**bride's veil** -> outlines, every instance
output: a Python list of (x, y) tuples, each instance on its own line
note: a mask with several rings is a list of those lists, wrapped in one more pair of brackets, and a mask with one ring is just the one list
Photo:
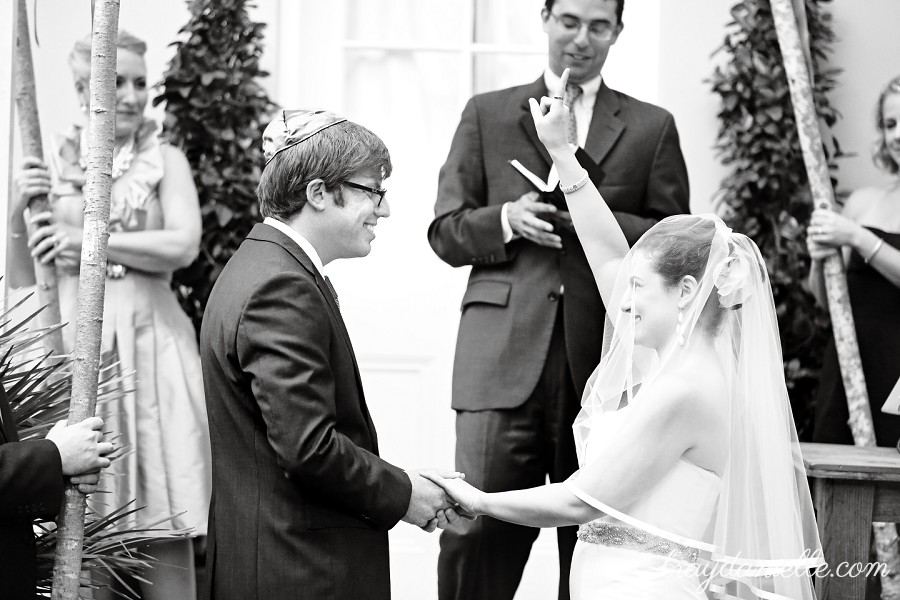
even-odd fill
[[(706, 536), (701, 539), (688, 539), (628, 515), (628, 508), (615, 510), (599, 501), (600, 490), (582, 490), (597, 506), (623, 522), (700, 551), (709, 590), (724, 598), (814, 599), (808, 569), (824, 564), (805, 471), (785, 385), (776, 314), (764, 260), (753, 240), (732, 231), (715, 215), (682, 215), (664, 219), (642, 237), (625, 258), (615, 283), (609, 314), (614, 327), (608, 351), (587, 384), (580, 413), (573, 426), (581, 467), (585, 465), (590, 430), (604, 414), (641, 401), (640, 391), (690, 349), (694, 332), (714, 322), (716, 353), (727, 383), (728, 437), (730, 448), (722, 478), (718, 503)], [(660, 356), (653, 350), (635, 344), (633, 310), (620, 310), (621, 302), (635, 296), (628, 293), (635, 253), (671, 263), (706, 262), (698, 273), (699, 293), (685, 309), (673, 345)]]

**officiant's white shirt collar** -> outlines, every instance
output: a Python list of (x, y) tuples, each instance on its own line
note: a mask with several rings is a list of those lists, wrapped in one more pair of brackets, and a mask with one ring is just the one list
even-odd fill
[(308, 255), (320, 275), (324, 275), (324, 266), (317, 252), (310, 242), (304, 237), (285, 223), (271, 217), (266, 217), (262, 223), (274, 227), (289, 237), (298, 244), (303, 251)]

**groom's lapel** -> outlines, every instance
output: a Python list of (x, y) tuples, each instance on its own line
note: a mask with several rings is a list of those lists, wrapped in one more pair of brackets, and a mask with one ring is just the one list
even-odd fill
[(253, 229), (248, 237), (262, 241), (272, 242), (284, 248), (300, 265), (314, 281), (320, 292), (324, 297), (333, 321), (335, 321), (350, 352), (354, 359), (354, 366), (356, 366), (355, 356), (353, 352), (352, 344), (347, 330), (335, 301), (322, 276), (315, 267), (309, 257), (295, 242), (282, 232), (266, 224), (257, 224)]

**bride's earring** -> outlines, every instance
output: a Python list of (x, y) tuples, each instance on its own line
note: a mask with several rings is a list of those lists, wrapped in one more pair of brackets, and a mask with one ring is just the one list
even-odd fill
[(683, 309), (680, 307), (677, 319), (678, 319), (678, 323), (675, 328), (678, 344), (683, 347), (685, 343), (684, 334), (684, 318)]

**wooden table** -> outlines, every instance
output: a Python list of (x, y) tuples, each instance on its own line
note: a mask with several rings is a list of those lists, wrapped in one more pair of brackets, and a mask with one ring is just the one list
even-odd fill
[[(826, 561), (832, 573), (844, 562), (843, 571), (853, 564), (868, 565), (872, 534), (872, 521), (900, 523), (900, 453), (894, 448), (864, 448), (845, 445), (801, 443), (801, 450), (808, 476), (814, 478), (813, 499), (817, 515), (817, 523)], [(856, 577), (819, 577), (816, 581), (817, 600), (865, 600), (866, 576), (861, 575)]]

